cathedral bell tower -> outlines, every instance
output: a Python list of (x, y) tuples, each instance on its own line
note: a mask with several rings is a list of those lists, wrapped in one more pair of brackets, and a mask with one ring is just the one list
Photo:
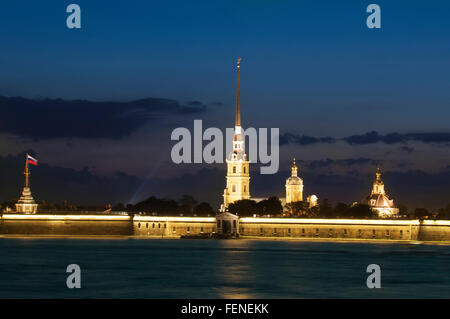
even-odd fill
[(249, 180), (250, 182), (249, 169), (249, 161), (245, 152), (245, 143), (243, 131), (241, 124), (240, 101), (240, 58), (237, 59), (237, 93), (236, 110), (235, 127), (233, 139), (233, 151), (228, 156), (226, 160), (227, 166), (226, 187), (223, 194), (224, 202), (221, 206), (221, 210), (222, 212), (226, 211), (229, 204), (242, 199), (250, 199)]

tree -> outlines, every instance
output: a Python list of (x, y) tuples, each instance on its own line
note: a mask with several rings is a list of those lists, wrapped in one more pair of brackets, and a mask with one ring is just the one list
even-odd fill
[(342, 216), (352, 217), (357, 218), (376, 218), (378, 217), (377, 213), (373, 211), (369, 205), (363, 204), (358, 204), (360, 203), (353, 205), (346, 210)]
[(333, 217), (337, 217), (346, 216), (349, 209), (350, 208), (349, 205), (348, 205), (344, 203), (341, 202), (337, 203), (335, 208), (334, 210)]
[(293, 216), (301, 216), (306, 217), (308, 216), (309, 208), (309, 203), (308, 203), (304, 201), (296, 201), (298, 202), (293, 202), (286, 204), (286, 210), (288, 211), (288, 215)]
[(450, 204), (449, 204), (444, 208), (439, 209), (438, 219), (450, 220)]
[(151, 196), (145, 200), (134, 205), (133, 211), (151, 213), (155, 213), (159, 215), (163, 215), (172, 216), (177, 214), (179, 207), (176, 201), (168, 199), (161, 199)]
[(179, 206), (180, 212), (181, 213), (182, 213), (186, 215), (190, 215), (193, 213), (194, 209), (198, 203), (191, 195), (183, 195), (183, 197), (179, 200), (180, 208)]
[(399, 214), (403, 215), (407, 215), (408, 211), (408, 207), (406, 205), (400, 204), (399, 206), (398, 204)]
[(257, 203), (258, 211), (263, 215), (269, 214), (272, 215), (280, 215), (282, 212), (283, 208), (281, 202), (278, 197), (274, 196), (273, 196), (261, 201)]
[(334, 213), (333, 209), (328, 199), (323, 199), (319, 205), (319, 216), (322, 217), (333, 217), (333, 213)]
[(229, 204), (228, 209), (229, 212), (243, 217), (247, 217), (252, 216), (259, 213), (258, 206), (256, 202), (253, 200), (245, 199), (243, 200), (239, 200), (233, 203)]
[(199, 216), (213, 216), (215, 213), (214, 209), (212, 208), (210, 204), (205, 202), (202, 202), (196, 206), (193, 212)]
[(414, 214), (415, 218), (417, 218), (421, 219), (427, 217), (429, 214), (428, 210), (425, 208), (417, 208), (414, 210)]

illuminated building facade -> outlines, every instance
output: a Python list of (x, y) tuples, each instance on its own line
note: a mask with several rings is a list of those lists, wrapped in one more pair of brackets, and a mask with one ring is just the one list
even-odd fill
[(391, 217), (397, 215), (399, 211), (399, 209), (395, 207), (393, 200), (389, 199), (386, 193), (385, 189), (384, 184), (381, 178), (381, 172), (379, 168), (377, 170), (376, 176), (371, 193), (363, 202), (367, 204), (381, 217)]
[(295, 158), (294, 158), (292, 167), (291, 168), (291, 175), (288, 179), (287, 177), (285, 188), (286, 188), (286, 203), (296, 202), (303, 201), (303, 181), (302, 179), (298, 177), (298, 168), (296, 165)]

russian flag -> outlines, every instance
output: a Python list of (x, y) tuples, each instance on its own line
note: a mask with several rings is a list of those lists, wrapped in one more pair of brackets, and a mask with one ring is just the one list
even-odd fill
[(37, 166), (38, 161), (34, 158), (31, 156), (27, 154), (27, 159), (28, 163), (33, 165)]

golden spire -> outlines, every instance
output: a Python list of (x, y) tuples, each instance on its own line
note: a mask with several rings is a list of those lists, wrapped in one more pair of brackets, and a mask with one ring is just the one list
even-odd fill
[(381, 171), (379, 167), (378, 166), (376, 176), (376, 180), (377, 182), (381, 182)]
[(292, 176), (297, 176), (297, 169), (298, 169), (296, 165), (296, 160), (294, 156), (293, 160), (293, 164), (291, 168), (292, 174)]
[(236, 111), (236, 115), (235, 126), (241, 126), (241, 122), (240, 105), (240, 64), (241, 58), (238, 58), (237, 61), (237, 96)]

